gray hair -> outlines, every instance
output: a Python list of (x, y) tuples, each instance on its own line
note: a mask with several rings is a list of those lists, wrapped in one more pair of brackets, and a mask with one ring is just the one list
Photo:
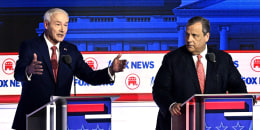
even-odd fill
[(51, 20), (51, 16), (56, 13), (63, 13), (67, 15), (69, 17), (68, 13), (64, 10), (59, 8), (53, 8), (48, 10), (47, 10), (44, 15), (44, 21), (48, 21), (49, 23)]

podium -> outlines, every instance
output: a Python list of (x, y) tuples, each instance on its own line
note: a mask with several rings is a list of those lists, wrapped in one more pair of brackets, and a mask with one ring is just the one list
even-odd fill
[(65, 130), (92, 129), (96, 129), (111, 130), (111, 103), (119, 97), (119, 96), (102, 97), (102, 96), (71, 97), (57, 97), (53, 96), (55, 97), (51, 97), (51, 101), (38, 109), (27, 115), (26, 122), (26, 126), (27, 130)]
[(182, 116), (172, 116), (171, 121), (171, 130), (197, 130), (220, 129), (252, 129), (253, 125), (253, 98), (258, 95), (250, 94), (196, 94), (190, 98), (185, 102), (181, 105), (182, 109)]

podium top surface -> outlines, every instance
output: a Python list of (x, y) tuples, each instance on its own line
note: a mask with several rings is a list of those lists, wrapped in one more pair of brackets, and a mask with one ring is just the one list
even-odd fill
[(253, 94), (243, 93), (233, 93), (229, 94), (195, 94), (191, 97), (202, 97), (206, 98), (213, 97), (247, 97), (256, 95), (260, 95), (260, 93)]
[(52, 96), (50, 100), (52, 103), (52, 101), (56, 101), (61, 99), (70, 100), (98, 100), (111, 99), (109, 100), (114, 101), (120, 97), (119, 95), (117, 96), (118, 95), (115, 95), (111, 96)]
[(188, 102), (195, 99), (195, 100), (197, 99), (202, 100), (206, 98), (251, 98), (260, 96), (260, 93), (249, 93), (251, 94), (245, 93), (234, 93), (230, 94), (195, 94), (183, 103), (182, 104), (181, 106), (183, 106)]
[(117, 96), (118, 95), (115, 95), (111, 96), (53, 96), (50, 98), (50, 102), (47, 103), (41, 107), (34, 111), (29, 114), (27, 114), (27, 118), (28, 117), (39, 111), (44, 109), (45, 108), (49, 105), (53, 105), (51, 104), (56, 103), (58, 102), (62, 104), (67, 104), (66, 100), (67, 101), (102, 101), (107, 100), (105, 101), (110, 100), (112, 102), (120, 97), (119, 95)]

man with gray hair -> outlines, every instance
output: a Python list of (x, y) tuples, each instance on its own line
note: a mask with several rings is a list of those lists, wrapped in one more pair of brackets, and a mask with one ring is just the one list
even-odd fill
[[(51, 96), (70, 96), (71, 86), (74, 74), (80, 79), (90, 84), (94, 85), (105, 84), (114, 82), (114, 76), (116, 72), (122, 72), (126, 64), (126, 60), (119, 60), (121, 54), (118, 55), (113, 61), (110, 67), (95, 71), (91, 69), (85, 61), (75, 45), (65, 41), (63, 41), (65, 37), (68, 30), (69, 16), (67, 12), (58, 8), (54, 8), (47, 11), (44, 15), (44, 24), (45, 30), (43, 34), (39, 37), (29, 40), (24, 41), (20, 46), (19, 51), (19, 58), (16, 63), (15, 72), (14, 74), (15, 80), (22, 82), (22, 91), (20, 100), (18, 105), (13, 124), (12, 128), (18, 130), (26, 130), (26, 115), (32, 112), (38, 108), (49, 102)], [(72, 60), (68, 61), (64, 60), (62, 56), (69, 56)]]

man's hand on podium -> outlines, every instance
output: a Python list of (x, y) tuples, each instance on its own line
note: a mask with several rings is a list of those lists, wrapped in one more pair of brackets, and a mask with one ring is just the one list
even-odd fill
[(182, 114), (181, 111), (181, 103), (176, 103), (173, 105), (172, 106), (170, 109), (170, 112), (172, 116), (175, 115), (176, 116), (180, 116)]

